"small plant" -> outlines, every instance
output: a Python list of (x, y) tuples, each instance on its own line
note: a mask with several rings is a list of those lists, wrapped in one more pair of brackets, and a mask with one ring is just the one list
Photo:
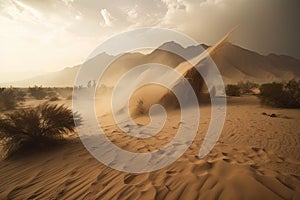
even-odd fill
[(73, 95), (69, 95), (66, 99), (67, 100), (72, 100), (73, 99)]
[(32, 87), (29, 87), (29, 91), (31, 95), (32, 96), (37, 99), (39, 100), (44, 99), (47, 95), (47, 93), (42, 86), (33, 86), (35, 87), (30, 88)]
[(49, 101), (56, 101), (60, 100), (56, 91), (49, 89), (48, 90), (47, 94)]
[(14, 109), (16, 107), (18, 102), (16, 97), (16, 93), (14, 89), (12, 88), (0, 88), (0, 110), (7, 110)]
[(254, 89), (259, 88), (259, 85), (257, 83), (249, 82), (251, 81), (248, 81), (244, 82), (240, 82), (236, 85), (240, 88), (242, 94), (252, 94)]
[(55, 96), (50, 98), (49, 97), (49, 101), (56, 101), (60, 100), (59, 97)]
[(56, 92), (52, 90), (48, 89), (47, 94), (48, 97), (50, 98), (58, 96), (57, 92)]
[(64, 138), (63, 136), (70, 133), (74, 131), (76, 122), (76, 126), (82, 122), (80, 116), (76, 115), (75, 124), (73, 117), (72, 110), (62, 105), (61, 106), (55, 105), (46, 104), (42, 104), (34, 108), (21, 109), (7, 114), (0, 118), (0, 141), (2, 141), (3, 149), (6, 157), (19, 150), (34, 147), (46, 147), (46, 146)]
[(60, 96), (64, 98), (68, 98), (71, 94), (72, 96), (73, 88), (71, 87), (67, 87), (63, 88), (54, 88), (54, 92), (55, 90), (59, 95)]
[(226, 95), (231, 96), (241, 96), (241, 91), (240, 87), (236, 86), (238, 85), (234, 85), (228, 84), (230, 85), (227, 85), (225, 89), (226, 91)]
[(19, 101), (25, 101), (26, 92), (24, 90), (20, 89), (16, 89), (15, 93), (16, 95), (16, 100)]
[(143, 100), (140, 99), (137, 104), (136, 109), (137, 114), (145, 114), (145, 109)]

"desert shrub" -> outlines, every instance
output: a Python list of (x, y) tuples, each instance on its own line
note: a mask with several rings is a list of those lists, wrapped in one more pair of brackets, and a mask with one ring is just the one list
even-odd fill
[(241, 96), (241, 91), (240, 87), (239, 87), (236, 85), (228, 84), (230, 85), (227, 85), (225, 89), (226, 91), (226, 95), (231, 96)]
[(75, 123), (73, 117), (72, 110), (62, 105), (61, 106), (55, 105), (46, 104), (42, 104), (33, 108), (22, 109), (6, 114), (0, 118), (0, 141), (2, 141), (3, 149), (4, 153), (8, 156), (17, 151), (31, 147), (43, 147), (47, 148), (47, 145), (52, 144), (58, 141), (63, 139), (65, 134), (69, 134), (70, 132), (74, 131), (75, 124), (80, 124), (81, 120), (78, 114), (75, 119)]
[(15, 89), (15, 94), (17, 102), (18, 101), (25, 101), (26, 92), (24, 90), (20, 89)]
[(68, 98), (71, 94), (72, 96), (73, 88), (71, 87), (65, 87), (63, 88), (56, 88), (54, 89), (61, 97)]
[(49, 90), (46, 92), (48, 97), (50, 98), (55, 97), (59, 96), (58, 95), (55, 91), (47, 89)]
[(137, 115), (138, 114), (144, 114), (145, 113), (145, 109), (143, 100), (140, 99), (137, 103), (136, 108)]
[(261, 101), (263, 104), (267, 104), (273, 106), (279, 105), (281, 101), (280, 99), (283, 94), (283, 84), (281, 83), (272, 82), (274, 83), (270, 83), (262, 84), (259, 89), (260, 89), (260, 97)]
[(56, 101), (60, 100), (58, 93), (56, 91), (49, 89), (48, 90), (47, 94), (49, 101)]
[(44, 88), (41, 87), (43, 86), (35, 86), (33, 87), (29, 87), (29, 91), (30, 95), (39, 100), (44, 99), (47, 95), (47, 93)]
[(0, 110), (5, 110), (14, 109), (17, 105), (18, 102), (16, 97), (16, 93), (14, 89), (12, 88), (0, 88)]
[(67, 100), (72, 100), (73, 99), (73, 95), (69, 95), (66, 99)]
[(293, 108), (300, 108), (300, 81), (292, 80), (286, 83), (282, 82), (280, 83), (276, 82), (263, 84), (260, 87), (260, 98), (262, 103), (265, 104), (272, 106), (278, 107)]
[(50, 97), (49, 100), (50, 101), (56, 101), (60, 100), (59, 97), (55, 96), (54, 97)]
[(245, 82), (238, 82), (237, 86), (240, 88), (241, 92), (241, 94), (249, 94), (253, 93), (253, 89), (259, 88), (259, 85), (253, 82), (247, 81)]

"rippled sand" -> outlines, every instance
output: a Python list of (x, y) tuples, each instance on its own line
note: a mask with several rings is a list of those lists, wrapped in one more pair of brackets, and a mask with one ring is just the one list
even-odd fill
[[(201, 115), (200, 128), (195, 140), (182, 157), (172, 164), (155, 172), (139, 174), (132, 174), (116, 171), (100, 163), (92, 157), (82, 144), (78, 137), (74, 136), (63, 146), (39, 152), (19, 155), (5, 161), (0, 161), (0, 199), (173, 199), (288, 199), (300, 199), (300, 110), (288, 109), (273, 109), (260, 106), (255, 96), (236, 98), (229, 98), (226, 122), (221, 136), (213, 151), (203, 159), (196, 158), (210, 120), (210, 106), (201, 106)], [(179, 113), (174, 111), (169, 113), (169, 118), (163, 131), (150, 140), (138, 140), (125, 135), (114, 125), (106, 125), (105, 131), (109, 138), (117, 145), (130, 151), (139, 152), (153, 151), (158, 147), (167, 143), (174, 135), (178, 128)], [(135, 120), (142, 124), (148, 122), (148, 116), (141, 116)], [(274, 114), (278, 116), (273, 118), (261, 113)], [(60, 102), (70, 104), (71, 102)]]

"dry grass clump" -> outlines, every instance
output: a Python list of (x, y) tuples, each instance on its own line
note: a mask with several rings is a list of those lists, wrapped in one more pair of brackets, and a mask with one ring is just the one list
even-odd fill
[(64, 139), (64, 136), (74, 131), (75, 125), (79, 125), (81, 122), (80, 116), (76, 115), (75, 123), (74, 120), (72, 110), (62, 105), (61, 106), (55, 105), (46, 104), (42, 104), (38, 106), (33, 108), (22, 109), (6, 114), (0, 118), (0, 140), (2, 144), (3, 148), (3, 152), (6, 157), (10, 155), (15, 152), (25, 149), (36, 147), (46, 147), (51, 144), (58, 143), (56, 142)]
[(14, 88), (10, 87), (12, 88), (0, 88), (0, 110), (11, 110), (16, 108), (20, 102), (25, 101), (26, 92), (20, 89)]

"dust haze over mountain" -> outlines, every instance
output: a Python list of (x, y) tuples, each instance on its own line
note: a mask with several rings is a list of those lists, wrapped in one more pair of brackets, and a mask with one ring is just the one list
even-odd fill
[[(211, 56), (222, 76), (225, 83), (235, 83), (248, 80), (260, 83), (276, 81), (289, 80), (294, 78), (299, 80), (300, 74), (300, 60), (294, 58), (289, 56), (272, 54), (265, 56), (249, 50), (240, 47), (231, 43), (226, 42)], [(172, 49), (173, 52), (192, 58), (200, 54), (203, 50), (208, 48), (208, 46), (203, 44), (200, 46), (190, 46), (185, 48), (174, 42), (170, 41), (163, 44), (149, 54), (136, 53), (127, 53), (119, 57), (110, 55), (104, 52), (94, 57), (86, 62), (85, 65), (104, 67), (100, 64), (105, 60), (115, 60), (110, 66), (106, 76), (105, 75), (103, 81), (112, 80), (120, 74), (136, 66), (149, 62), (162, 64), (174, 68), (185, 60), (184, 59), (174, 54), (163, 50), (164, 49)], [(25, 80), (7, 83), (1, 83), (1, 86), (8, 86), (25, 87), (35, 85), (41, 85), (47, 87), (69, 87), (73, 86), (80, 65), (69, 67), (57, 72), (49, 73)], [(97, 80), (97, 77), (94, 77), (95, 72), (92, 70), (88, 72), (89, 75), (86, 82), (82, 82), (83, 87), (87, 85), (88, 80)], [(89, 68), (93, 70), (98, 68)], [(112, 86), (111, 84), (107, 82), (108, 85)]]
[(0, 78), (12, 81), (20, 80), (19, 76), (3, 74), (3, 72), (18, 72), (27, 71), (48, 72), (60, 70), (67, 66), (74, 66), (84, 61), (86, 55), (94, 49), (96, 45), (106, 40), (115, 34), (141, 27), (151, 27), (168, 28), (186, 34), (199, 42), (212, 45), (233, 26), (240, 25), (235, 35), (235, 43), (247, 49), (266, 55), (272, 52), (292, 56), (300, 60), (299, 42), (300, 36), (299, 22), (300, 14), (299, 10), (300, 1), (296, 0), (202, 0), (158, 0), (148, 1), (126, 0), (121, 1), (113, 0), (60, 0), (48, 0), (44, 1), (28, 0), (8, 0), (0, 2), (0, 26), (5, 28), (0, 33)]

